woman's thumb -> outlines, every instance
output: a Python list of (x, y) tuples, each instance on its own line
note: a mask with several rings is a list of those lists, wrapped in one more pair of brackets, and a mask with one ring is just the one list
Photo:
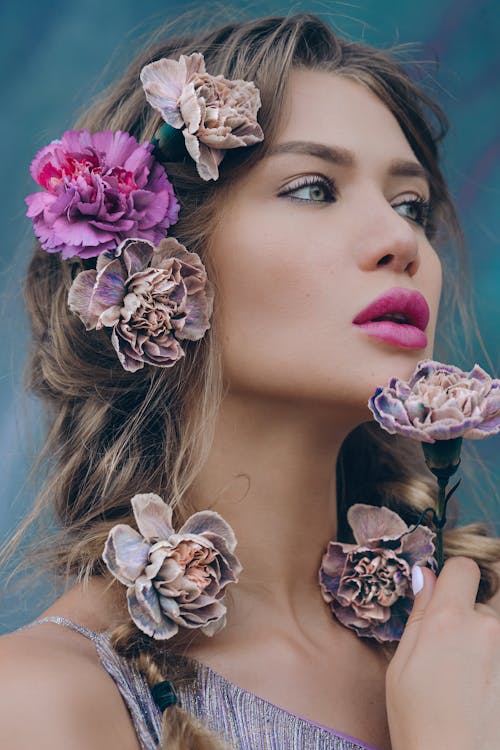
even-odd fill
[(401, 639), (399, 649), (410, 652), (416, 642), (420, 628), (421, 623), (427, 606), (431, 599), (437, 579), (433, 571), (428, 568), (415, 565), (412, 569), (412, 586), (415, 598), (411, 612), (407, 621), (403, 635)]

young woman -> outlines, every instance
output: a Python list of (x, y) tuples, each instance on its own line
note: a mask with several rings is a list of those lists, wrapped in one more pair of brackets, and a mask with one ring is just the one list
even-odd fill
[[(80, 203), (79, 223), (71, 222), (70, 201), (56, 209), (31, 198), (30, 209), (40, 241), (29, 268), (25, 290), (35, 338), (29, 368), (32, 389), (46, 401), (52, 419), (45, 448), (50, 470), (39, 505), (54, 507), (61, 531), (50, 547), (53, 565), (73, 579), (70, 589), (32, 624), (0, 642), (0, 739), (1, 747), (88, 750), (175, 748), (296, 748), (406, 750), (497, 748), (500, 741), (500, 605), (496, 594), (500, 544), (478, 525), (444, 532), (446, 563), (438, 578), (428, 565), (420, 568), (424, 580), (400, 639), (365, 638), (333, 616), (317, 581), (328, 541), (354, 542), (346, 513), (355, 502), (392, 509), (410, 526), (436, 498), (415, 442), (385, 434), (372, 419), (367, 403), (375, 388), (393, 377), (408, 379), (418, 362), (432, 356), (443, 278), (450, 288), (455, 282), (441, 261), (437, 239), (443, 226), (458, 238), (458, 224), (436, 157), (444, 116), (386, 53), (336, 38), (316, 17), (301, 15), (238, 24), (158, 43), (134, 62), (124, 76), (77, 124), (93, 133), (118, 130), (146, 143), (153, 140), (181, 210), (163, 183), (162, 236), (175, 237), (198, 260), (170, 242), (169, 279), (194, 300), (187, 316), (172, 315), (171, 351), (150, 345), (159, 314), (151, 289), (164, 279), (147, 250), (162, 243), (143, 217), (110, 226), (114, 197), (136, 190), (129, 161), (109, 174), (105, 219), (81, 220), (83, 204), (95, 206), (102, 169), (77, 159), (68, 138), (64, 169), (45, 150), (32, 170), (49, 195), (55, 195), (69, 169)], [(209, 79), (198, 66), (198, 85), (233, 92), (231, 81), (244, 82), (240, 118), (228, 124), (241, 140), (217, 155), (215, 143), (227, 124), (222, 106), (204, 114), (216, 122), (205, 143), (190, 126), (195, 89), (170, 83), (183, 98), (184, 140), (177, 121), (162, 130), (156, 60), (183, 61), (184, 84), (203, 58)], [(381, 297), (416, 301), (429, 314), (416, 339), (383, 339), (362, 328), (360, 314)], [(207, 574), (214, 559), (220, 559), (218, 592), (205, 609), (190, 609), (194, 591), (210, 591)], [(101, 302), (139, 270), (142, 287), (114, 308)], [(133, 588), (133, 553), (148, 554), (149, 581)], [(165, 566), (187, 571), (195, 555), (206, 562), (189, 569), (174, 597)], [(148, 317), (138, 334), (128, 325), (140, 295)], [(150, 601), (151, 581), (163, 564), (163, 582)], [(182, 536), (163, 540), (169, 524)], [(164, 179), (150, 164), (156, 187)]]

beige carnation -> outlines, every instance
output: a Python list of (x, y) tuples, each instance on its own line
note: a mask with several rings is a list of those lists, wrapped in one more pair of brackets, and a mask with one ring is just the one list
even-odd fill
[(261, 105), (259, 90), (251, 81), (225, 79), (222, 75), (214, 76), (207, 73), (203, 56), (197, 52), (189, 56), (182, 55), (178, 61), (163, 59), (145, 66), (141, 72), (141, 79), (148, 102), (160, 112), (165, 122), (176, 128), (182, 128), (187, 150), (196, 163), (200, 175), (204, 180), (218, 179), (218, 167), (226, 150), (255, 144), (263, 140), (264, 136), (261, 128), (257, 122), (257, 113)]

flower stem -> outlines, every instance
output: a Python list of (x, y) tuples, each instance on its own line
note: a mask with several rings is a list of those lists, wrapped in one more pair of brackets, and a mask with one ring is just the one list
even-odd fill
[(448, 481), (448, 477), (438, 477), (438, 482), (439, 490), (437, 504), (437, 517), (436, 521), (437, 531), (437, 564), (438, 562), (437, 576), (440, 573), (443, 565), (443, 527), (446, 520), (446, 488)]
[(458, 481), (446, 495), (446, 488), (449, 476), (438, 476), (438, 483), (439, 489), (437, 505), (437, 514), (435, 514), (435, 518), (437, 529), (437, 559), (438, 565), (437, 576), (440, 573), (443, 565), (443, 547), (442, 530), (446, 522), (446, 510), (448, 501), (459, 485), (461, 481), (460, 478)]
[(437, 476), (438, 480), (439, 489), (437, 505), (437, 511), (431, 507), (424, 509), (413, 528), (401, 536), (412, 533), (419, 527), (428, 512), (432, 514), (434, 525), (436, 526), (437, 548), (437, 568), (436, 572), (438, 576), (443, 566), (444, 560), (442, 530), (446, 522), (446, 510), (448, 501), (460, 484), (461, 480), (460, 478), (446, 495), (446, 488), (449, 476)]
[(441, 571), (444, 560), (442, 530), (446, 522), (446, 507), (449, 499), (458, 486), (461, 480), (446, 495), (446, 487), (450, 477), (457, 471), (461, 462), (460, 456), (462, 443), (462, 437), (458, 437), (433, 443), (422, 443), (425, 461), (429, 470), (437, 477), (439, 489), (437, 503), (437, 511), (434, 515), (435, 522), (437, 529), (437, 576)]

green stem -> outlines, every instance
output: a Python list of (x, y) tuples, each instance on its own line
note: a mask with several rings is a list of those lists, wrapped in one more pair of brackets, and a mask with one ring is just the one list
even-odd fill
[(445, 473), (431, 469), (437, 477), (439, 489), (437, 504), (437, 513), (435, 508), (429, 507), (423, 510), (413, 528), (401, 536), (412, 533), (419, 527), (427, 513), (431, 513), (436, 530), (437, 564), (437, 576), (441, 571), (444, 562), (443, 539), (443, 528), (446, 522), (446, 512), (448, 501), (461, 483), (460, 478), (446, 495), (446, 489), (449, 478), (457, 468), (453, 468)]
[(437, 575), (441, 572), (444, 560), (443, 547), (443, 528), (446, 522), (446, 510), (447, 502), (459, 485), (460, 481), (446, 495), (446, 486), (451, 476), (455, 474), (461, 462), (460, 456), (463, 437), (438, 440), (433, 443), (422, 442), (422, 447), (426, 464), (430, 471), (436, 476), (439, 489), (437, 503), (437, 512), (433, 515), (436, 527), (437, 547)]
[(431, 513), (436, 530), (437, 552), (437, 561), (438, 565), (437, 576), (442, 568), (444, 559), (443, 546), (442, 530), (446, 522), (446, 510), (448, 501), (461, 483), (460, 478), (446, 495), (446, 488), (449, 477), (441, 474), (437, 476), (439, 488), (437, 507), (438, 513), (434, 507), (429, 507), (423, 510), (413, 528), (401, 536), (412, 533), (419, 527), (427, 513)]
[(446, 503), (447, 505), (446, 489), (448, 482), (448, 477), (438, 477), (438, 484), (439, 488), (437, 504), (437, 516), (436, 520), (437, 530), (437, 561), (438, 565), (437, 576), (440, 573), (443, 566), (444, 559), (443, 550), (443, 527), (446, 521)]

